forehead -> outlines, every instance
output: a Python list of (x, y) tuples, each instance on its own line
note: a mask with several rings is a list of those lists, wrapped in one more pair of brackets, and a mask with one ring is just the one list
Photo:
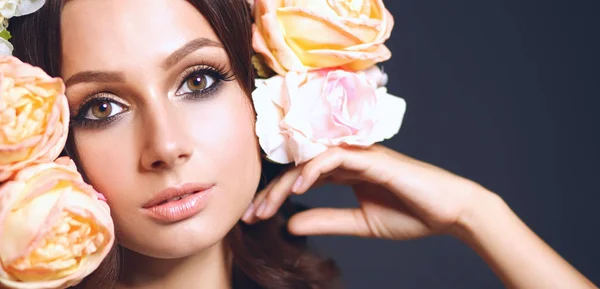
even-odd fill
[(74, 73), (83, 70), (121, 70), (129, 68), (143, 69), (145, 65), (158, 65), (171, 53), (193, 39), (204, 37), (219, 42), (216, 35), (207, 21), (197, 9), (185, 0), (71, 0), (66, 3), (62, 13), (61, 26), (63, 65), (63, 77), (67, 78)]

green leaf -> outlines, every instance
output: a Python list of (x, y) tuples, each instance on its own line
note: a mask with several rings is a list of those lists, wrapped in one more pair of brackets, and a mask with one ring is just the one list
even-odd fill
[(10, 40), (12, 36), (11, 35), (9, 31), (5, 29), (1, 31), (0, 32), (0, 37), (8, 41), (9, 40)]

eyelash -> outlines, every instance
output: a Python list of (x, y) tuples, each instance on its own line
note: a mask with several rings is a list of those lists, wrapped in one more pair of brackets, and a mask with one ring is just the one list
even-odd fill
[[(129, 111), (126, 105), (112, 97), (110, 93), (103, 92), (91, 94), (88, 98), (80, 107), (71, 120), (70, 127), (79, 127), (89, 129), (99, 129), (107, 126), (122, 117), (123, 113)], [(176, 95), (185, 99), (195, 100), (208, 99), (218, 90), (223, 81), (231, 81), (235, 80), (235, 76), (232, 71), (222, 66), (215, 65), (215, 66), (198, 65), (187, 69), (177, 83), (179, 83), (177, 90), (178, 92), (189, 79), (198, 75), (214, 78), (214, 83), (210, 86), (202, 90)], [(123, 110), (115, 115), (106, 118), (101, 120), (93, 120), (85, 117), (92, 107), (103, 102), (112, 103), (121, 106)]]
[[(79, 127), (93, 129), (97, 129), (105, 127), (109, 125), (113, 122), (119, 119), (123, 114), (123, 113), (128, 111), (128, 107), (115, 99), (116, 98), (111, 97), (109, 93), (103, 92), (94, 94), (80, 107), (76, 116), (71, 119), (70, 126), (73, 127)], [(115, 115), (106, 118), (101, 120), (95, 120), (89, 119), (85, 117), (88, 112), (93, 106), (103, 102), (114, 103), (122, 107), (123, 111)]]
[(179, 83), (178, 90), (192, 77), (196, 75), (200, 75), (212, 77), (214, 79), (214, 83), (211, 86), (201, 90), (189, 93), (182, 94), (176, 96), (182, 96), (187, 99), (205, 99), (209, 98), (218, 90), (220, 85), (224, 81), (231, 81), (235, 80), (235, 76), (232, 70), (228, 70), (226, 67), (217, 65), (213, 66), (200, 66), (196, 66), (186, 69), (183, 74), (185, 76), (177, 82)]

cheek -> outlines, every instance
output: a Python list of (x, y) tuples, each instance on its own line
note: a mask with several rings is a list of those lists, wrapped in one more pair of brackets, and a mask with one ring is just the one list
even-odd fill
[[(255, 116), (249, 98), (242, 93), (239, 89), (227, 89), (210, 105), (199, 103), (190, 105), (190, 113), (188, 117), (188, 123), (192, 124), (190, 131), (197, 145), (197, 151), (200, 155), (200, 162), (205, 162), (201, 166), (209, 164), (213, 170), (214, 176), (220, 180), (222, 185), (238, 193), (247, 192), (252, 196), (255, 192), (260, 175), (260, 154), (258, 148), (258, 143), (254, 131)], [(199, 106), (195, 110), (194, 106)]]
[[(257, 153), (257, 145), (254, 130), (254, 119), (250, 105), (243, 94), (236, 96), (228, 96), (227, 100), (217, 106), (203, 117), (201, 122), (195, 121), (196, 123), (191, 131), (197, 143), (203, 146), (200, 150), (204, 149), (217, 152), (219, 159), (225, 160), (230, 159), (239, 161), (242, 166), (241, 160), (251, 158), (255, 158)], [(190, 122), (193, 122), (197, 116), (190, 115)]]
[(74, 137), (75, 145), (79, 159), (78, 164), (90, 183), (98, 191), (105, 195), (112, 209), (115, 209), (122, 205), (135, 201), (134, 194), (124, 194), (123, 191), (129, 191), (131, 186), (130, 181), (134, 178), (137, 171), (138, 164), (136, 156), (140, 154), (136, 148), (138, 136), (133, 133), (133, 129), (129, 123), (125, 123), (103, 130), (74, 130)]

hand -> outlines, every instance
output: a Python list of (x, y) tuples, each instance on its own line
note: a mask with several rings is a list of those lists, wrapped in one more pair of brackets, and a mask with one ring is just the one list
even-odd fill
[(351, 185), (361, 207), (344, 209), (322, 208), (311, 209), (294, 215), (289, 222), (289, 229), (291, 233), (299, 235), (350, 235), (401, 240), (411, 239), (436, 234), (451, 233), (462, 217), (484, 196), (494, 195), (475, 183), (434, 166), (421, 162), (379, 145), (375, 145), (367, 149), (347, 148), (338, 147), (330, 149), (304, 165), (295, 167), (270, 183), (265, 189), (258, 193), (242, 220), (248, 223), (252, 223), (272, 217), (284, 201), (291, 193), (302, 194), (318, 183), (328, 182)]
[(301, 166), (294, 167), (272, 182), (258, 194), (242, 219), (247, 224), (272, 217), (290, 193), (303, 194), (313, 186), (326, 182), (351, 185), (359, 201), (359, 208), (336, 209), (330, 208), (315, 208), (296, 214), (289, 220), (288, 227), (290, 232), (297, 235), (350, 235), (401, 240), (417, 238), (435, 234), (451, 234), (465, 242), (481, 256), (508, 288), (576, 288), (599, 289), (533, 233), (499, 197), (476, 183), (433, 166), (408, 157), (382, 146), (375, 145), (367, 149), (333, 148)]

